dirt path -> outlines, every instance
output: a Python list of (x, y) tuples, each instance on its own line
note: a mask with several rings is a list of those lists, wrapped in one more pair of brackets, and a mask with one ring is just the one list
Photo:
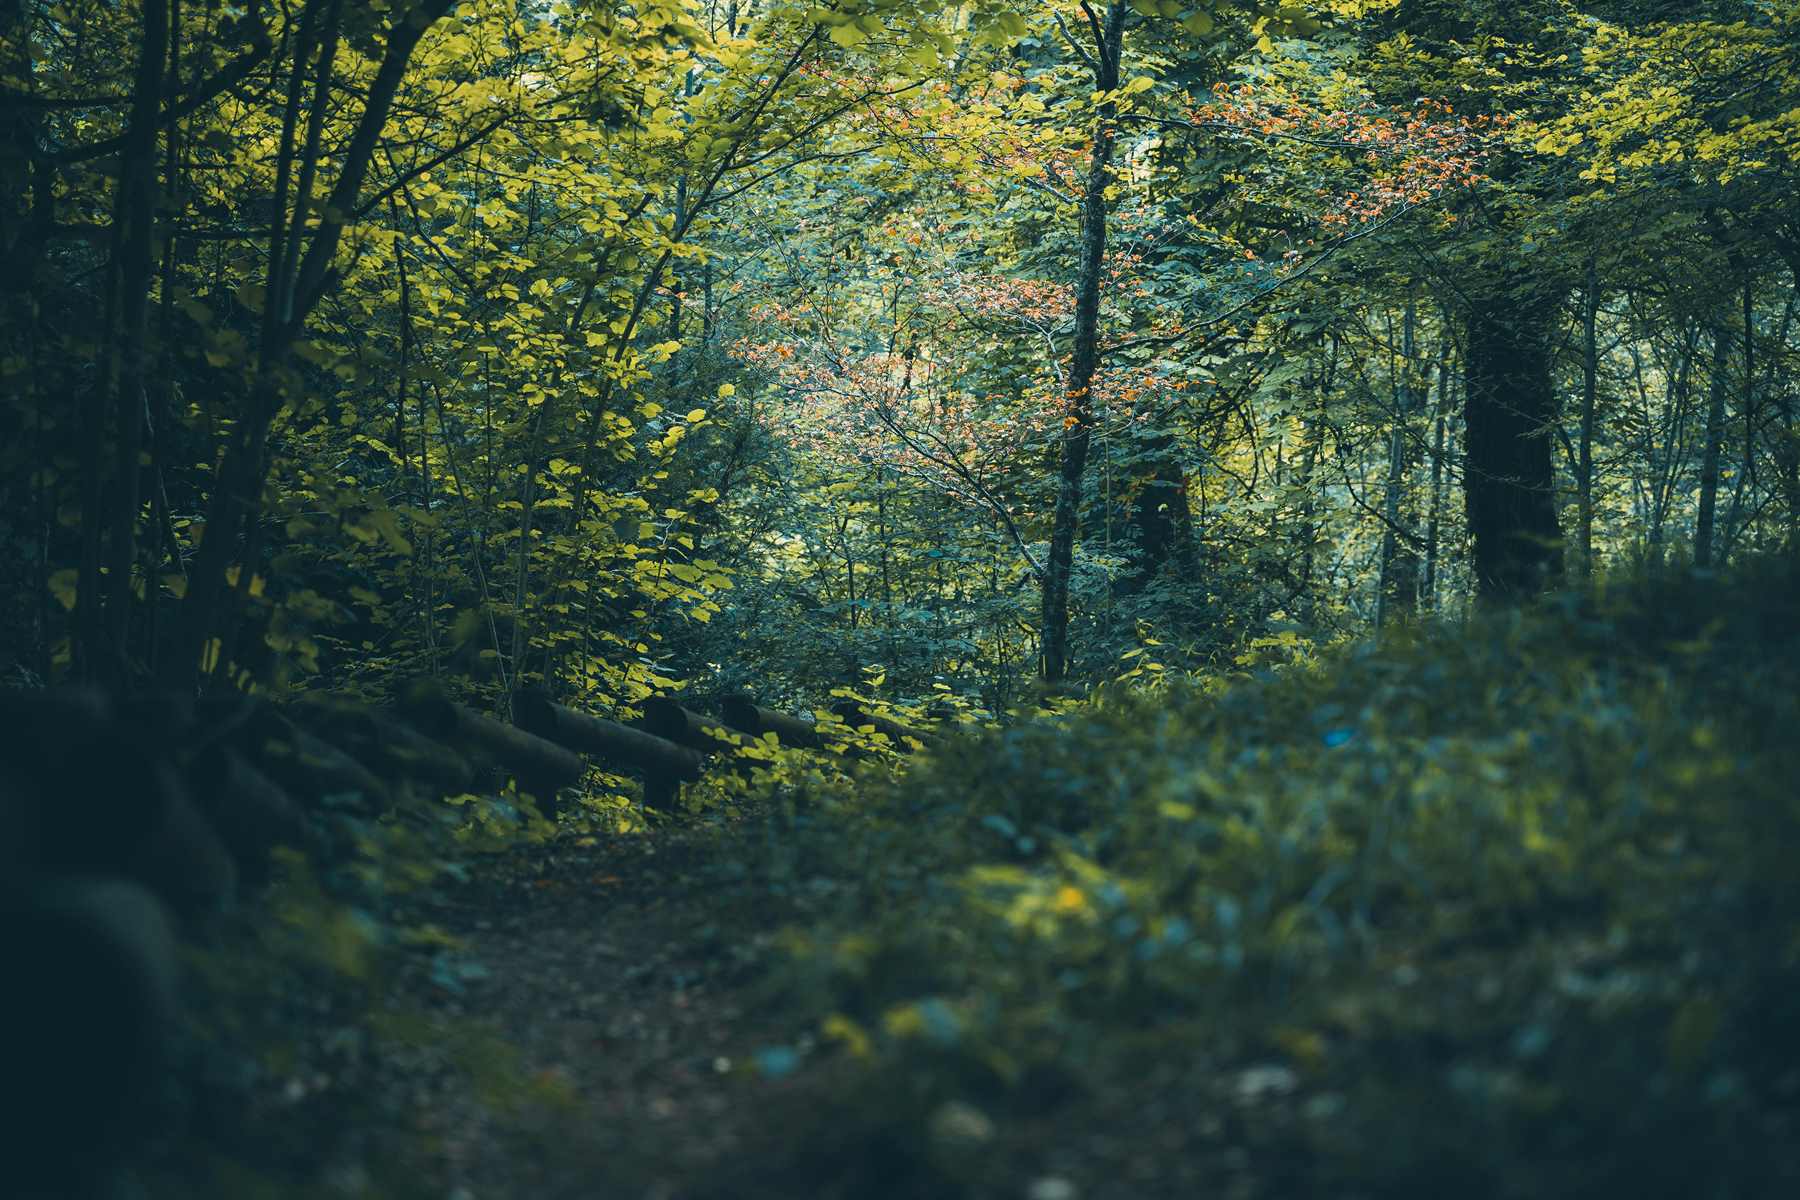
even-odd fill
[(438, 1175), (444, 1194), (480, 1200), (605, 1196), (682, 1197), (700, 1180), (727, 1170), (766, 1094), (793, 1090), (798, 1080), (767, 1080), (753, 1066), (757, 1052), (797, 1037), (759, 999), (734, 964), (747, 949), (740, 929), (721, 946), (690, 837), (671, 833), (585, 844), (572, 837), (481, 861), (480, 876), (414, 915), (462, 943), (452, 961), (475, 976), (461, 981), (461, 995), (427, 970), (409, 973), (396, 1006), (430, 1013), (420, 1044), (418, 1126), (437, 1150), (420, 1169)]

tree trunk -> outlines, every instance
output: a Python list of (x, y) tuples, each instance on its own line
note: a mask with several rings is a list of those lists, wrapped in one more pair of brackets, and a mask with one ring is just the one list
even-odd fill
[(1126, 593), (1140, 592), (1168, 564), (1173, 563), (1185, 575), (1191, 571), (1194, 561), (1192, 515), (1189, 505), (1186, 476), (1175, 454), (1177, 444), (1174, 435), (1164, 434), (1151, 439), (1150, 469), (1139, 481), (1129, 510), (1133, 529), (1132, 570), (1123, 583)]
[(1427, 609), (1433, 612), (1437, 611), (1440, 568), (1441, 525), (1444, 506), (1445, 463), (1448, 417), (1452, 400), (1449, 339), (1446, 334), (1439, 353), (1439, 393), (1435, 416), (1424, 572), (1421, 593)]
[(1578, 448), (1577, 485), (1579, 507), (1578, 530), (1579, 570), (1583, 579), (1591, 577), (1595, 566), (1593, 549), (1594, 487), (1592, 450), (1595, 428), (1598, 375), (1597, 325), (1600, 302), (1596, 262), (1590, 257), (1586, 266), (1583, 317), (1583, 389)]
[(1476, 297), (1467, 315), (1465, 366), (1465, 496), (1478, 594), (1485, 602), (1519, 600), (1541, 589), (1561, 571), (1562, 547), (1554, 496), (1554, 468), (1547, 432), (1556, 412), (1550, 370), (1550, 318), (1555, 302), (1544, 293), (1518, 295), (1502, 292)]
[[(1772, 378), (1770, 391), (1775, 398), (1781, 423), (1776, 445), (1776, 463), (1781, 476), (1786, 509), (1787, 547), (1790, 552), (1800, 552), (1800, 427), (1797, 423), (1791, 390), (1777, 378)], [(1800, 251), (1788, 258), (1791, 275), (1791, 294), (1788, 311), (1792, 312), (1800, 298)], [(1784, 338), (1776, 342), (1777, 346), (1786, 345)]]
[[(1101, 279), (1106, 242), (1107, 205), (1105, 193), (1114, 143), (1115, 105), (1105, 101), (1097, 106), (1096, 124), (1083, 200), (1075, 301), (1075, 330), (1061, 448), (1057, 499), (1042, 594), (1042, 632), (1043, 678), (1048, 682), (1060, 681), (1067, 673), (1068, 600), (1074, 546), (1079, 530), (1081, 494), (1094, 423), (1091, 389), (1099, 366), (1098, 325)], [(1118, 88), (1123, 29), (1128, 8), (1125, 0), (1111, 0), (1094, 53), (1095, 92), (1108, 94)]]
[(1715, 524), (1725, 418), (1729, 340), (1721, 322), (1712, 329), (1713, 357), (1700, 483), (1699, 509), (1696, 524), (1694, 547), (1694, 562), (1697, 567), (1707, 568), (1713, 565)]
[(1725, 521), (1724, 537), (1718, 551), (1719, 558), (1728, 558), (1738, 537), (1744, 531), (1743, 510), (1747, 498), (1753, 503), (1758, 486), (1756, 452), (1757, 435), (1760, 424), (1760, 407), (1756, 390), (1755, 365), (1754, 279), (1746, 268), (1741, 292), (1743, 340), (1743, 384), (1740, 403), (1742, 423), (1742, 456)]
[(10, 80), (6, 94), (0, 96), (0, 294), (11, 296), (28, 293), (52, 218), (49, 204), (48, 167), (39, 159), (39, 122), (29, 101), (37, 86), (29, 34), (32, 19), (23, 0), (0, 0), (0, 75)]
[(1395, 414), (1390, 434), (1388, 471), (1384, 499), (1384, 526), (1381, 552), (1376, 622), (1377, 630), (1384, 627), (1395, 613), (1406, 614), (1415, 609), (1418, 586), (1418, 560), (1412, 544), (1412, 531), (1405, 503), (1411, 464), (1410, 418), (1413, 405), (1412, 386), (1412, 366), (1415, 350), (1416, 310), (1409, 301), (1403, 317), (1401, 360), (1394, 373)]

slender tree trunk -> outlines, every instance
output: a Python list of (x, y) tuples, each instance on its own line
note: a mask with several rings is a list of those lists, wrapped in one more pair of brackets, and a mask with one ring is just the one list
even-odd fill
[(1409, 613), (1415, 608), (1418, 587), (1417, 558), (1411, 542), (1412, 531), (1404, 510), (1411, 465), (1410, 417), (1413, 405), (1412, 388), (1412, 364), (1415, 352), (1416, 309), (1410, 301), (1404, 311), (1400, 360), (1395, 369), (1393, 384), (1395, 413), (1390, 434), (1388, 470), (1384, 499), (1385, 525), (1382, 538), (1376, 620), (1377, 629), (1384, 628), (1393, 615)]
[(847, 519), (840, 528), (840, 534), (843, 550), (846, 580), (847, 611), (850, 630), (854, 631), (858, 626), (858, 597), (856, 587), (856, 563), (853, 553), (848, 532)]
[[(1786, 510), (1787, 547), (1791, 551), (1800, 552), (1800, 426), (1797, 422), (1791, 390), (1780, 378), (1771, 378), (1771, 390), (1776, 400), (1781, 426), (1776, 448), (1776, 464), (1781, 476)], [(1788, 258), (1791, 275), (1791, 291), (1787, 312), (1791, 315), (1800, 299), (1800, 246)], [(1783, 329), (1785, 334), (1788, 321), (1784, 316)], [(1785, 335), (1776, 345), (1785, 345)]]
[(1592, 452), (1595, 429), (1598, 377), (1597, 324), (1600, 302), (1596, 261), (1591, 256), (1586, 263), (1583, 316), (1583, 388), (1578, 447), (1577, 482), (1579, 508), (1578, 535), (1579, 569), (1583, 578), (1591, 577), (1594, 570), (1593, 531), (1595, 515), (1593, 466)]
[(1729, 339), (1722, 322), (1712, 329), (1713, 359), (1701, 470), (1699, 504), (1694, 543), (1694, 562), (1697, 567), (1707, 568), (1713, 565), (1716, 510), (1720, 478), (1726, 404)]
[(1757, 484), (1756, 445), (1760, 416), (1755, 377), (1754, 281), (1746, 269), (1741, 293), (1743, 339), (1743, 384), (1740, 403), (1742, 419), (1742, 456), (1725, 522), (1724, 538), (1718, 554), (1722, 558), (1728, 557), (1743, 527), (1740, 520), (1746, 498), (1753, 502)]
[[(1057, 498), (1042, 593), (1042, 632), (1043, 678), (1050, 683), (1064, 679), (1068, 666), (1069, 589), (1074, 547), (1079, 531), (1081, 497), (1094, 420), (1091, 390), (1099, 368), (1098, 326), (1101, 280), (1107, 236), (1106, 188), (1113, 149), (1115, 105), (1105, 101), (1097, 107), (1095, 131), (1083, 199), (1075, 301), (1075, 328), (1071, 366), (1067, 384), (1067, 410), (1061, 448)], [(1127, 0), (1111, 0), (1094, 53), (1095, 92), (1109, 93), (1117, 89)]]
[[(1661, 446), (1656, 445), (1653, 431), (1647, 419), (1645, 435), (1646, 458), (1653, 466), (1651, 519), (1647, 545), (1651, 568), (1659, 572), (1665, 564), (1668, 521), (1682, 467), (1677, 451), (1683, 431), (1689, 421), (1693, 365), (1699, 351), (1697, 335), (1690, 326), (1683, 329), (1681, 340), (1675, 350), (1674, 376), (1667, 389), (1663, 408), (1665, 418)], [(1641, 376), (1641, 362), (1637, 366)]]
[(29, 292), (52, 219), (49, 168), (39, 159), (39, 120), (29, 100), (36, 89), (35, 68), (29, 35), (32, 19), (24, 0), (0, 0), (0, 73), (11, 81), (6, 95), (0, 95), (0, 296)]
[(1523, 294), (1507, 291), (1476, 297), (1468, 313), (1465, 346), (1465, 496), (1478, 594), (1484, 601), (1515, 601), (1539, 590), (1561, 571), (1562, 547), (1555, 505), (1553, 460), (1547, 432), (1556, 413), (1550, 369), (1552, 297), (1541, 293)]
[[(110, 266), (108, 312), (117, 318), (109, 329), (104, 387), (113, 411), (114, 459), (110, 479), (112, 491), (104, 516), (108, 535), (104, 622), (92, 609), (82, 623), (81, 658), (90, 674), (101, 667), (117, 677), (126, 672), (138, 517), (147, 377), (149, 292), (155, 264), (153, 237), (156, 205), (156, 157), (169, 38), (169, 0), (144, 0), (132, 110), (122, 153), (113, 213), (113, 260)], [(98, 565), (99, 510), (84, 514), (95, 526), (85, 531), (94, 556), (83, 565)], [(98, 499), (102, 480), (90, 483), (90, 496)]]
[(1296, 479), (1301, 495), (1296, 534), (1300, 553), (1296, 584), (1299, 600), (1298, 609), (1303, 619), (1310, 624), (1317, 618), (1313, 587), (1319, 530), (1317, 516), (1317, 494), (1315, 483), (1322, 444), (1325, 390), (1322, 385), (1316, 387), (1310, 370), (1305, 385), (1311, 407), (1302, 420), (1302, 449)]
[(1445, 463), (1448, 417), (1452, 400), (1449, 340), (1447, 336), (1443, 339), (1439, 356), (1438, 401), (1436, 407), (1432, 455), (1429, 507), (1427, 526), (1424, 573), (1421, 589), (1423, 600), (1429, 611), (1437, 612), (1440, 566), (1441, 524), (1445, 501)]
[(710, 345), (713, 332), (713, 263), (709, 256), (702, 266), (702, 321), (701, 346), (704, 348)]

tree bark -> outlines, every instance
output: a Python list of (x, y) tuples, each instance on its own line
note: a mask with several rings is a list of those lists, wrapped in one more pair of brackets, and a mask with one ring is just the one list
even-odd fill
[[(1777, 440), (1776, 461), (1781, 475), (1786, 507), (1787, 547), (1790, 552), (1800, 551), (1800, 429), (1796, 423), (1795, 408), (1790, 389), (1778, 384), (1771, 388), (1779, 408), (1781, 427)], [(1796, 255), (1790, 263), (1794, 296), (1789, 303), (1791, 312), (1800, 295), (1800, 255)]]
[(1583, 390), (1579, 433), (1577, 469), (1579, 570), (1583, 579), (1591, 577), (1595, 566), (1593, 546), (1594, 506), (1593, 444), (1595, 429), (1598, 376), (1597, 323), (1600, 304), (1597, 267), (1591, 256), (1586, 265), (1583, 314)]
[(1415, 351), (1416, 309), (1409, 301), (1404, 313), (1400, 360), (1394, 379), (1395, 414), (1390, 434), (1388, 473), (1384, 498), (1385, 525), (1382, 539), (1376, 629), (1384, 628), (1395, 613), (1406, 614), (1415, 610), (1418, 587), (1418, 565), (1405, 503), (1411, 465), (1410, 417), (1413, 406), (1412, 383), (1412, 363)]
[[(1049, 683), (1064, 679), (1068, 666), (1069, 589), (1075, 543), (1079, 533), (1081, 498), (1094, 421), (1091, 390), (1099, 367), (1098, 325), (1101, 279), (1107, 236), (1106, 190), (1115, 136), (1115, 106), (1108, 101), (1099, 105), (1083, 199), (1076, 286), (1074, 343), (1066, 393), (1067, 412), (1061, 443), (1057, 498), (1042, 593), (1042, 677)], [(1112, 92), (1118, 87), (1123, 30), (1127, 8), (1126, 0), (1112, 0), (1106, 11), (1104, 27), (1099, 28), (1093, 63), (1095, 92)]]
[(1445, 459), (1448, 441), (1447, 428), (1452, 399), (1449, 342), (1447, 335), (1440, 349), (1439, 360), (1439, 393), (1435, 416), (1424, 570), (1421, 594), (1428, 611), (1437, 612), (1440, 571), (1442, 514), (1444, 509)]
[(730, 728), (758, 737), (771, 733), (775, 733), (783, 745), (807, 748), (818, 748), (824, 743), (813, 721), (768, 709), (758, 705), (749, 697), (741, 695), (732, 695), (721, 698), (720, 707), (722, 719)]
[(141, 504), (141, 464), (147, 399), (149, 290), (154, 266), (154, 224), (157, 205), (156, 150), (170, 32), (169, 0), (145, 0), (142, 16), (144, 35), (135, 87), (133, 113), (123, 160), (117, 211), (119, 259), (114, 271), (120, 316), (114, 388), (117, 433), (110, 532), (107, 628), (111, 651), (122, 671), (129, 649), (133, 569), (136, 562), (136, 536)]
[(1545, 587), (1561, 570), (1562, 542), (1555, 504), (1553, 459), (1547, 432), (1556, 412), (1551, 377), (1551, 296), (1538, 292), (1492, 292), (1474, 298), (1467, 314), (1465, 365), (1465, 497), (1478, 596), (1488, 602), (1519, 600)]
[(1695, 567), (1706, 568), (1713, 566), (1717, 498), (1720, 479), (1726, 403), (1729, 339), (1722, 322), (1712, 328), (1713, 358), (1700, 481), (1700, 492), (1694, 544)]

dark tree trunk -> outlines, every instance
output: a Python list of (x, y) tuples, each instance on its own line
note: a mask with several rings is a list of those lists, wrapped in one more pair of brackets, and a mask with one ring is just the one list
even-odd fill
[[(1770, 390), (1774, 398), (1780, 420), (1780, 428), (1776, 441), (1776, 463), (1782, 482), (1788, 547), (1790, 551), (1800, 551), (1800, 430), (1790, 389), (1772, 378)], [(1800, 300), (1800, 245), (1783, 252), (1790, 268), (1792, 296), (1789, 301), (1790, 314)], [(1776, 346), (1785, 345), (1784, 338), (1776, 341)]]
[(136, 561), (136, 537), (141, 505), (141, 453), (143, 447), (150, 351), (148, 334), (149, 292), (155, 260), (153, 226), (157, 206), (156, 153), (169, 33), (169, 0), (146, 0), (142, 13), (144, 36), (115, 215), (119, 253), (113, 272), (120, 316), (113, 387), (117, 424), (110, 536), (107, 626), (111, 650), (121, 668), (129, 651), (132, 576)]
[(1141, 477), (1129, 510), (1133, 530), (1132, 565), (1123, 590), (1131, 594), (1142, 590), (1166, 566), (1172, 564), (1186, 576), (1194, 567), (1192, 514), (1189, 504), (1186, 475), (1176, 456), (1176, 440), (1171, 434), (1154, 438), (1150, 454), (1150, 469)]
[[(1067, 673), (1068, 599), (1074, 547), (1079, 528), (1081, 497), (1094, 420), (1091, 390), (1099, 366), (1098, 323), (1101, 280), (1107, 233), (1106, 188), (1113, 149), (1115, 105), (1108, 101), (1097, 106), (1096, 124), (1083, 200), (1075, 302), (1075, 333), (1067, 393), (1067, 411), (1061, 445), (1058, 491), (1042, 596), (1042, 629), (1043, 679), (1053, 683)], [(1126, 8), (1125, 0), (1111, 0), (1094, 54), (1095, 92), (1117, 90)]]
[(1300, 613), (1308, 623), (1317, 621), (1318, 604), (1314, 589), (1314, 580), (1321, 529), (1318, 514), (1320, 496), (1315, 481), (1323, 450), (1325, 431), (1329, 414), (1329, 398), (1336, 380), (1339, 344), (1334, 334), (1329, 357), (1317, 377), (1309, 368), (1302, 387), (1309, 401), (1302, 427), (1303, 448), (1298, 481), (1301, 487), (1302, 498), (1297, 531), (1300, 555), (1296, 584)]
[(30, 18), (23, 0), (0, 0), (0, 73), (12, 81), (6, 95), (0, 97), (0, 269), (0, 295), (27, 291), (43, 244), (43, 235), (53, 217), (46, 203), (47, 189), (41, 181), (49, 169), (38, 160), (39, 129), (29, 98), (35, 89), (34, 64), (30, 50)]
[(1546, 294), (1499, 294), (1476, 297), (1467, 315), (1465, 378), (1465, 496), (1478, 594), (1485, 601), (1514, 601), (1540, 590), (1561, 571), (1562, 543), (1555, 503), (1553, 460), (1548, 432), (1556, 411), (1550, 370), (1552, 301)]

